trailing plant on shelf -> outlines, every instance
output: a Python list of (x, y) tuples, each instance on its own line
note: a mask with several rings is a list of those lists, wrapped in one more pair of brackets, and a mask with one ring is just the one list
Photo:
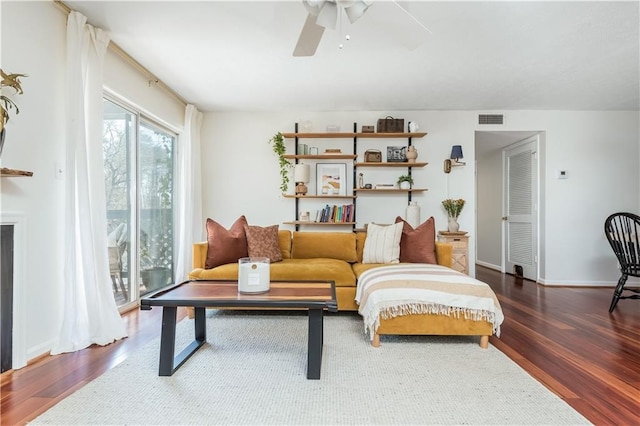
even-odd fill
[[(408, 175), (402, 175), (398, 177), (397, 182), (402, 189), (410, 189), (414, 182), (412, 176)], [(403, 187), (403, 183), (405, 182), (407, 183), (404, 188)]]
[(408, 175), (402, 175), (398, 177), (397, 183), (399, 184), (403, 182), (407, 182), (412, 185), (414, 182), (412, 176)]
[(277, 132), (269, 141), (269, 143), (272, 144), (272, 148), (275, 154), (277, 155), (279, 163), (281, 180), (280, 188), (283, 194), (287, 192), (288, 188), (289, 180), (289, 169), (291, 166), (291, 162), (284, 157), (286, 152), (286, 148), (284, 142), (284, 137), (281, 132)]

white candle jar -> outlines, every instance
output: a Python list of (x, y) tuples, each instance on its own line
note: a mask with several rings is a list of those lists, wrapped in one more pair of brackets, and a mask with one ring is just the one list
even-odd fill
[(239, 265), (238, 274), (238, 291), (241, 293), (263, 293), (269, 291), (270, 279), (270, 260), (266, 257), (245, 257), (238, 260)]

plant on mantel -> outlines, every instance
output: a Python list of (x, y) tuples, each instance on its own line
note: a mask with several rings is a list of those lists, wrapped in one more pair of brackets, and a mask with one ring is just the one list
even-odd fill
[[(15, 109), (15, 115), (19, 114), (19, 108), (13, 100), (4, 94), (0, 94), (0, 132), (4, 130), (4, 126), (8, 122), (10, 117), (9, 112), (10, 110)], [(7, 74), (0, 68), (1, 81), (0, 82), (0, 92), (5, 88), (10, 88), (14, 89), (16, 95), (19, 94), (23, 94), (23, 90), (21, 86), (20, 77), (25, 77), (28, 75), (22, 74)]]
[(272, 144), (272, 148), (275, 154), (277, 155), (279, 163), (281, 180), (280, 188), (282, 193), (286, 193), (288, 189), (289, 179), (289, 169), (291, 166), (291, 162), (284, 157), (286, 152), (286, 148), (284, 142), (284, 137), (282, 133), (278, 131), (269, 141), (269, 143)]

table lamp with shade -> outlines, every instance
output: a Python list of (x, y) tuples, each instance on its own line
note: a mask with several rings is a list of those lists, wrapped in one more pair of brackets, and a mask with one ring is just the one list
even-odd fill
[(307, 164), (296, 164), (294, 168), (294, 179), (296, 186), (295, 191), (296, 195), (306, 195), (308, 190), (306, 183), (308, 183), (310, 178), (310, 166)]

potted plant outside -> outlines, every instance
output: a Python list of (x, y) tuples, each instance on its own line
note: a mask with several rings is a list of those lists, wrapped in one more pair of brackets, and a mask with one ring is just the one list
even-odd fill
[(397, 182), (399, 185), (401, 190), (402, 189), (410, 189), (414, 182), (412, 177), (409, 175), (402, 175), (398, 178)]
[(284, 138), (281, 132), (277, 132), (269, 141), (269, 143), (272, 144), (272, 148), (275, 154), (277, 155), (280, 169), (280, 173), (281, 179), (280, 189), (283, 194), (288, 191), (289, 177), (289, 169), (291, 166), (291, 162), (284, 157), (286, 152), (286, 148), (284, 142)]

